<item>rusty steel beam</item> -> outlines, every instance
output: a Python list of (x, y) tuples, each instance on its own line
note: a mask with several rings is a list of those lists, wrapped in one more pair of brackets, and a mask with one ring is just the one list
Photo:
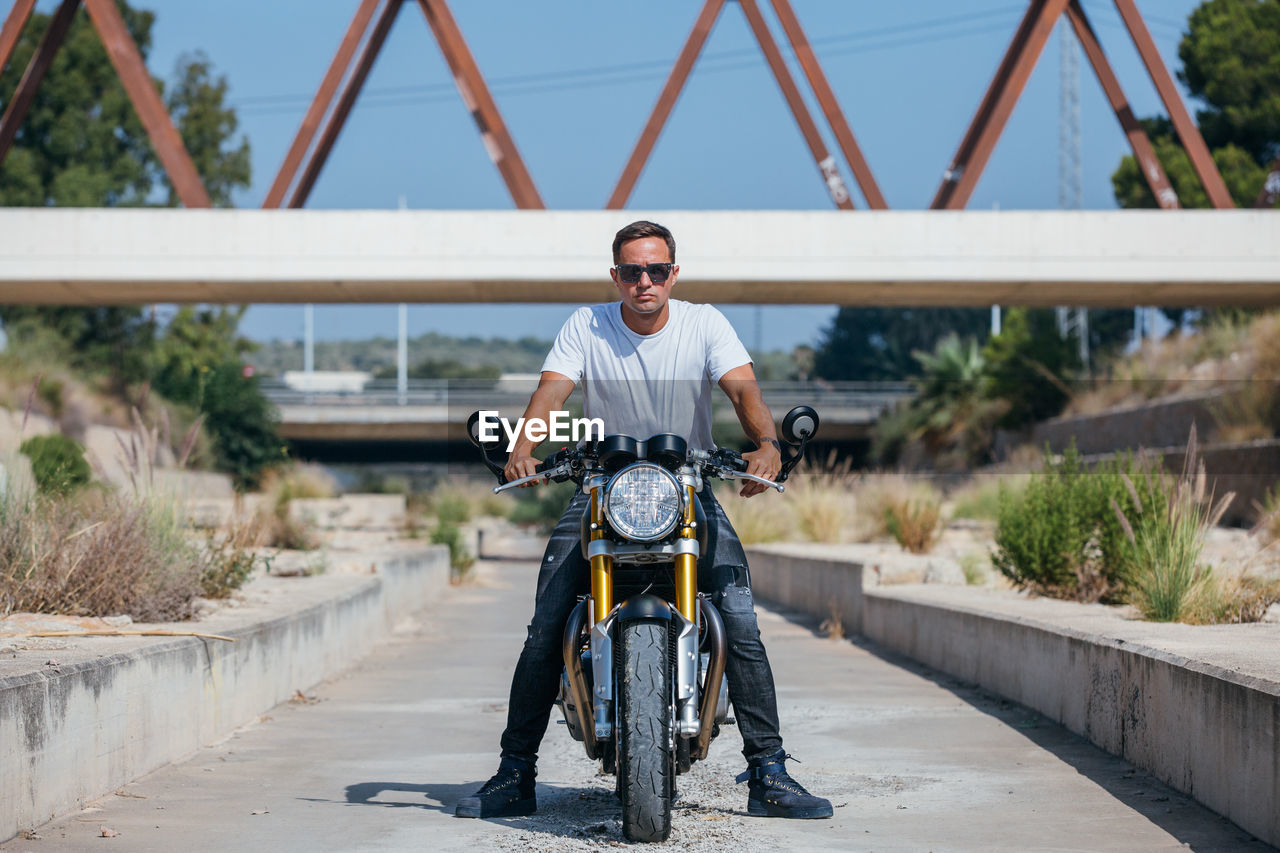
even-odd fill
[(1280, 198), (1280, 156), (1278, 156), (1271, 165), (1263, 185), (1255, 202), (1255, 208), (1272, 208)]
[(1115, 0), (1115, 4), (1168, 112), (1179, 138), (1197, 173), (1212, 205), (1220, 210), (1234, 208), (1235, 204), (1198, 129), (1184, 105), (1173, 79), (1160, 56), (1157, 48), (1133, 0)]
[[(79, 0), (63, 0), (53, 16), (35, 52), (32, 56), (15, 92), (0, 120), (0, 165), (4, 161), (16, 137), (17, 133), (34, 99), (35, 94), (64, 40), (79, 5)], [(14, 9), (5, 25), (5, 35), (9, 34), (11, 24), (16, 24), (15, 14), (19, 12), (20, 2)], [(13, 38), (16, 45), (18, 33), (14, 33)], [(30, 16), (30, 7), (25, 13)], [(16, 29), (21, 31), (21, 24)]]
[(755, 0), (738, 0), (790, 109), (794, 116), (809, 147), (833, 202), (841, 209), (852, 210), (854, 206), (834, 158), (829, 154), (819, 131), (787, 67), (784, 59)]
[(1177, 195), (1160, 163), (1147, 134), (1134, 115), (1126, 97), (1079, 0), (1070, 0), (1066, 13), (1112, 108), (1130, 144), (1136, 160), (1159, 206), (1163, 209), (1178, 209), (1180, 205)]
[(166, 108), (114, 0), (84, 0), (85, 6), (113, 65), (181, 202), (188, 208), (208, 208), (212, 205), (204, 185)]
[(652, 112), (613, 192), (606, 204), (606, 209), (614, 210), (623, 208), (634, 189), (635, 185), (678, 98), (717, 18), (725, 0), (706, 0), (661, 92)]
[(483, 76), (445, 0), (417, 0), (448, 64), (459, 92), (478, 127), (487, 152), (497, 167), (517, 207), (521, 209), (546, 209), (544, 204), (494, 101)]
[(839, 103), (792, 7), (789, 0), (772, 0), (772, 5), (793, 48), (829, 124), (859, 186), (871, 209), (889, 209), (885, 199), (841, 109)]
[(1038, 14), (1041, 0), (1034, 0), (1029, 5), (992, 79), (957, 151), (944, 175), (944, 179), (931, 204), (931, 209), (943, 209), (949, 207), (956, 188), (956, 182), (965, 170), (982, 130), (989, 122), (995, 101), (1006, 85), (1016, 60), (1021, 54)]
[(362, 50), (351, 75), (348, 79), (312, 153), (307, 161), (300, 179), (288, 204), (289, 208), (296, 209), (304, 206), (339, 136), (402, 5), (403, 0), (389, 0), (377, 18), (372, 31)]
[(985, 96), (955, 156), (931, 205), (932, 209), (963, 209), (967, 203), (1058, 19), (1067, 5), (1067, 0), (1032, 0)]
[(380, 0), (362, 0), (349, 26), (289, 149), (282, 165), (263, 203), (263, 208), (276, 208), (280, 207), (324, 116), (328, 111), (338, 87), (347, 72), (355, 53), (367, 30)]
[(16, 0), (0, 31), (0, 72), (4, 69), (7, 64), (25, 26), (34, 8), (36, 0)]

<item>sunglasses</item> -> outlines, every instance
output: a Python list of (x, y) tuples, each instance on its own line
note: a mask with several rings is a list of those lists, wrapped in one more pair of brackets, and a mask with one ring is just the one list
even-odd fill
[(651, 281), (655, 284), (664, 283), (668, 278), (674, 265), (670, 262), (643, 264), (619, 264), (613, 267), (622, 283), (631, 284), (640, 282), (642, 274), (647, 273)]

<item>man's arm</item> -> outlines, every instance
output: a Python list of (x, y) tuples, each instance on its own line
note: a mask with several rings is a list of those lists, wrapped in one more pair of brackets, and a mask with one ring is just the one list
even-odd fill
[[(747, 472), (773, 481), (781, 470), (781, 452), (772, 415), (764, 401), (751, 364), (746, 364), (728, 371), (720, 378), (719, 385), (733, 405), (738, 418), (747, 437), (758, 445), (759, 449), (742, 454), (748, 465)], [(745, 498), (765, 491), (768, 487), (749, 481), (743, 485), (740, 494)]]
[[(524, 414), (524, 424), (535, 418), (548, 423), (552, 411), (561, 409), (574, 387), (574, 382), (566, 376), (552, 371), (543, 371), (537, 388), (532, 395)], [(508, 481), (535, 474), (538, 460), (531, 455), (537, 445), (526, 437), (527, 430), (522, 430), (504, 468), (504, 475)], [(537, 481), (532, 481), (521, 488), (536, 485)]]

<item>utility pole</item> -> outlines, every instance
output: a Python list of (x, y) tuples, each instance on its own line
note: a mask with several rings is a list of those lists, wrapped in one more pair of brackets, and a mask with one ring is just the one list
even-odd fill
[[(1082, 144), (1079, 84), (1079, 45), (1069, 20), (1065, 17), (1059, 21), (1060, 63), (1059, 168), (1059, 208), (1065, 210), (1078, 210), (1082, 208)], [(1056, 311), (1058, 329), (1061, 336), (1077, 335), (1081, 365), (1087, 370), (1089, 365), (1089, 333), (1087, 308), (1059, 306)]]
[(308, 382), (314, 370), (314, 304), (306, 304), (304, 308), (304, 371), (308, 376)]
[(397, 396), (399, 405), (405, 405), (407, 401), (407, 307), (406, 303), (399, 303), (398, 308), (398, 335), (397, 358)]

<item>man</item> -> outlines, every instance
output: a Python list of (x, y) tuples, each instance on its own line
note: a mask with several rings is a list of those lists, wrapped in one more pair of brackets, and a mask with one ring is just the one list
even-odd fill
[[(691, 447), (711, 449), (711, 384), (718, 384), (732, 402), (744, 430), (759, 448), (743, 454), (749, 473), (771, 480), (780, 472), (781, 456), (772, 415), (763, 401), (748, 354), (725, 318), (715, 308), (669, 299), (679, 273), (672, 233), (656, 223), (639, 221), (626, 226), (614, 236), (611, 275), (621, 302), (580, 308), (561, 328), (525, 414), (526, 423), (535, 418), (547, 421), (582, 381), (587, 418), (602, 417), (606, 434), (621, 433), (643, 438), (665, 431), (683, 435)], [(724, 619), (729, 651), (726, 674), (749, 768), (737, 781), (749, 780), (748, 809), (751, 814), (795, 818), (832, 817), (831, 802), (809, 794), (786, 771), (772, 675), (756, 622), (745, 555), (735, 532), (708, 486), (699, 494), (708, 522), (707, 550), (699, 559), (699, 581)], [(587, 587), (588, 568), (579, 548), (580, 521), (589, 496), (578, 492), (550, 538), (539, 573), (535, 611), (513, 679), (499, 770), (474, 796), (460, 800), (455, 813), (461, 818), (525, 815), (535, 812), (535, 760), (558, 689), (562, 665), (561, 632), (578, 594)], [(521, 434), (503, 471), (508, 481), (535, 474), (534, 442)], [(744, 497), (756, 496), (768, 487), (747, 481), (739, 493)]]

